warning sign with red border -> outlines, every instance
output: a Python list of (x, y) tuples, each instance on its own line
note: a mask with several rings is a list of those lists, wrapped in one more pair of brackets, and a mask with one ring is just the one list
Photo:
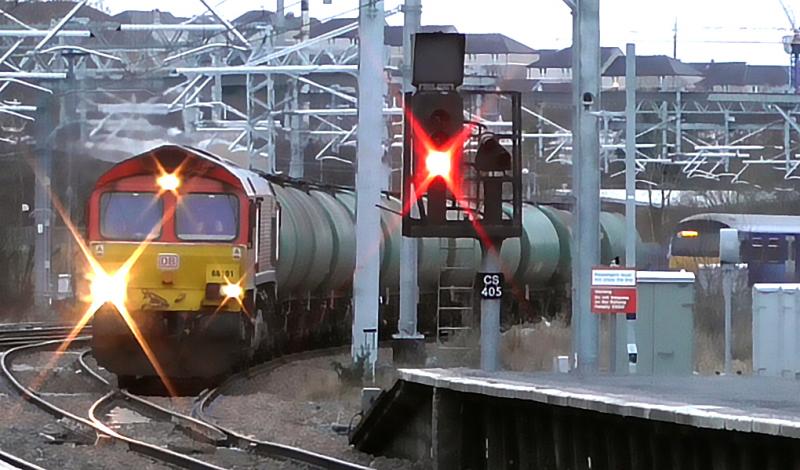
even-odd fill
[(598, 314), (636, 314), (637, 306), (636, 273), (635, 269), (629, 269), (610, 267), (597, 267), (592, 270), (591, 305), (592, 312)]

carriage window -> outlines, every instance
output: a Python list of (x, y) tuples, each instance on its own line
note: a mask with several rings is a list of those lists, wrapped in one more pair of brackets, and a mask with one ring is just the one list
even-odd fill
[(189, 241), (232, 241), (238, 236), (238, 200), (235, 195), (227, 194), (189, 194), (181, 197), (176, 212), (176, 230), (178, 238)]
[(102, 194), (100, 202), (100, 230), (102, 237), (111, 240), (145, 240), (152, 232), (152, 236), (156, 237), (160, 234), (163, 209), (163, 203), (155, 193), (109, 192)]

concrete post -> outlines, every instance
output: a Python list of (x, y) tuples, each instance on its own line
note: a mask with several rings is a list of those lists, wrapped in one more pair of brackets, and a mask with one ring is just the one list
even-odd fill
[(355, 362), (360, 356), (366, 356), (368, 368), (373, 371), (377, 358), (379, 291), (379, 251), (377, 245), (381, 237), (379, 206), (383, 179), (375, 176), (385, 174), (382, 168), (383, 149), (381, 139), (383, 128), (383, 112), (384, 98), (382, 93), (384, 56), (384, 5), (382, 0), (361, 2), (359, 18), (358, 130), (356, 172), (356, 262), (353, 287), (354, 309), (354, 320), (352, 334), (352, 357)]
[[(626, 47), (626, 132), (625, 185), (626, 191), (625, 214), (626, 226), (625, 249), (625, 266), (636, 269), (636, 245), (637, 241), (636, 220), (636, 201), (635, 197), (636, 185), (635, 181), (636, 175), (636, 89), (637, 85), (636, 70), (636, 59), (635, 44), (629, 43)], [(638, 353), (635, 335), (635, 328), (636, 314), (627, 316), (625, 324), (628, 359), (628, 372), (631, 374), (635, 373)], [(622, 316), (617, 316), (617, 320), (621, 320)]]
[[(300, 133), (301, 125), (301, 116), (298, 114), (293, 114), (289, 119), (291, 127), (290, 134), (290, 154), (289, 177), (300, 179), (304, 177), (304, 148), (301, 144), (302, 141)], [(292, 87), (292, 94), (291, 107), (294, 111), (299, 109), (299, 89), (300, 85), (298, 80), (293, 80)]]
[[(424, 358), (424, 336), (418, 333), (418, 324), (417, 313), (419, 293), (418, 280), (418, 242), (416, 238), (402, 237), (400, 257), (400, 298), (398, 328), (398, 333), (393, 337), (396, 339), (395, 360), (399, 359), (403, 362), (418, 362)], [(405, 0), (404, 11), (403, 46), (403, 92), (414, 92), (411, 84), (412, 74), (413, 46), (412, 35), (418, 31), (420, 25), (421, 9), (421, 0)], [(416, 211), (416, 205), (412, 205), (412, 211)], [(412, 213), (415, 218), (419, 215)]]
[(725, 374), (730, 374), (732, 370), (732, 300), (733, 280), (736, 270), (735, 265), (726, 263), (722, 263), (721, 267), (722, 275), (722, 282), (724, 302), (724, 370)]
[(579, 371), (590, 373), (597, 371), (598, 355), (598, 318), (590, 312), (590, 279), (592, 267), (599, 263), (600, 241), (599, 213), (600, 209), (599, 137), (598, 124), (594, 113), (600, 109), (599, 0), (578, 0), (573, 11), (573, 91), (574, 106), (573, 127), (573, 177), (572, 192), (575, 202), (576, 226), (573, 232), (572, 300), (573, 354)]
[[(222, 119), (222, 107), (219, 103), (223, 102), (222, 91), (222, 78), (221, 74), (214, 74), (213, 78), (213, 82), (211, 90), (212, 94), (212, 105), (211, 112), (213, 120), (218, 121)], [(223, 62), (221, 55), (217, 51), (211, 55), (212, 62), (212, 66), (219, 67)]]
[(283, 33), (284, 20), (285, 16), (285, 0), (277, 0), (275, 20), (275, 26), (278, 33)]

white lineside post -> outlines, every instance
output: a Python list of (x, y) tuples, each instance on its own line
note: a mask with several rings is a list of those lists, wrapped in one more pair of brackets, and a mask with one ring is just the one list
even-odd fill
[[(493, 372), (499, 370), (500, 364), (499, 354), (500, 336), (500, 314), (502, 298), (488, 298), (481, 294), (480, 311), (480, 366), (482, 371)], [(501, 273), (500, 250), (503, 242), (501, 238), (488, 243), (481, 241), (482, 254), (481, 267), (481, 275), (486, 276)], [(478, 284), (479, 288), (483, 285), (491, 284), (484, 281)], [(502, 289), (502, 283), (498, 283), (497, 287)]]
[(309, 0), (301, 0), (301, 41), (305, 41), (309, 39), (310, 33), (310, 23), (309, 4)]
[[(625, 250), (625, 267), (636, 269), (636, 245), (637, 241), (636, 220), (636, 202), (635, 198), (636, 186), (635, 180), (636, 176), (636, 89), (637, 85), (636, 72), (636, 56), (634, 43), (627, 43), (626, 48), (626, 106), (625, 111), (626, 115), (625, 186), (626, 192), (625, 213), (626, 227)], [(638, 354), (635, 331), (636, 314), (626, 315), (625, 324), (628, 364), (628, 374), (635, 374)], [(616, 317), (621, 320), (621, 315)]]
[(733, 279), (735, 272), (735, 265), (725, 263), (721, 263), (722, 282), (724, 306), (724, 371), (727, 376), (732, 372), (732, 301)]
[(377, 360), (379, 293), (379, 246), (381, 235), (379, 205), (383, 179), (378, 176), (386, 173), (382, 170), (383, 149), (382, 145), (383, 119), (383, 65), (384, 5), (382, 0), (366, 0), (361, 2), (359, 9), (359, 64), (358, 87), (358, 118), (356, 172), (356, 261), (353, 285), (354, 312), (351, 355), (355, 364), (361, 357), (366, 359), (367, 370), (374, 376), (374, 367)]
[(719, 231), (720, 246), (719, 251), (719, 256), (721, 268), (724, 303), (724, 369), (726, 374), (730, 374), (732, 370), (732, 296), (734, 277), (736, 273), (736, 266), (740, 261), (740, 243), (737, 229), (724, 228)]
[(590, 311), (591, 269), (600, 262), (600, 226), (599, 219), (600, 207), (599, 128), (595, 112), (599, 111), (600, 89), (599, 0), (577, 0), (573, 9), (573, 146), (572, 193), (575, 204), (575, 229), (572, 233), (573, 251), (577, 255), (572, 258), (572, 336), (573, 360), (579, 373), (595, 373), (598, 367), (598, 317)]
[[(402, 236), (400, 259), (400, 297), (398, 331), (394, 338), (398, 340), (418, 340), (424, 337), (418, 333), (418, 320), (417, 316), (419, 289), (418, 282), (418, 242), (416, 238)], [(403, 38), (403, 93), (413, 92), (412, 80), (413, 36), (419, 29), (421, 20), (421, 0), (406, 0), (403, 9), (404, 15)], [(416, 211), (416, 205), (412, 205), (411, 211)], [(404, 133), (409, 129), (404, 124)], [(415, 218), (418, 214), (411, 213)]]

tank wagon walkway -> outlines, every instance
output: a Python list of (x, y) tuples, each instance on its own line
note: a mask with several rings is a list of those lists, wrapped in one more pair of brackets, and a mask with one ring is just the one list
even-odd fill
[(350, 437), (360, 451), (433, 461), (435, 469), (632, 469), (800, 469), (800, 383), (787, 379), (756, 377), (629, 377), (599, 376), (583, 377), (571, 374), (528, 374), (508, 372), (489, 373), (468, 369), (401, 369), (395, 387), (383, 393)]

